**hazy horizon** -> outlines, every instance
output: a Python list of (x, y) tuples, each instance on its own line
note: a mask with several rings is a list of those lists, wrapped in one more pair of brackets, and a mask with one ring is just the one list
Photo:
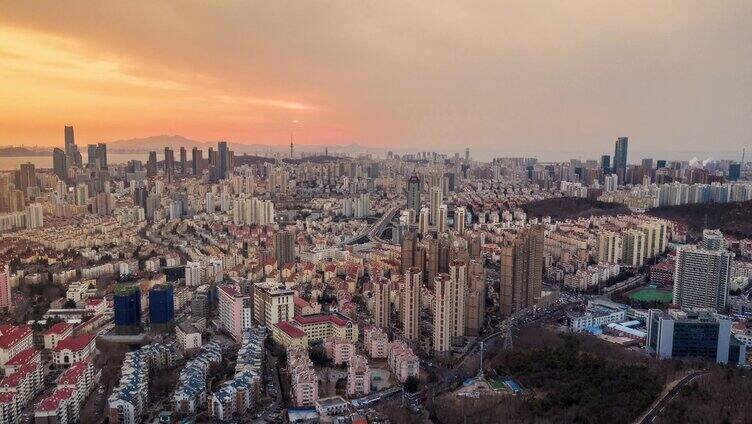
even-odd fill
[(388, 150), (462, 152), (467, 145), (478, 154), (519, 156), (595, 158), (612, 152), (616, 136), (630, 137), (630, 162), (662, 152), (702, 157), (740, 157), (743, 146), (752, 146), (752, 24), (752, 2), (695, 2), (678, 5), (666, 2), (478, 2), (406, 3), (208, 2), (198, 1), (132, 1), (114, 8), (105, 3), (86, 1), (0, 2), (0, 92), (0, 145), (62, 146), (64, 125), (75, 125), (78, 145), (174, 133), (196, 140), (228, 140), (239, 143), (285, 146), (293, 132), (297, 145), (357, 145)]

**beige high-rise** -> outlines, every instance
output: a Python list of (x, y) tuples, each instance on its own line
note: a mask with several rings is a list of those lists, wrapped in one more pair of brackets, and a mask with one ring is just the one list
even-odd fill
[(451, 282), (450, 288), (452, 297), (450, 307), (450, 336), (453, 342), (461, 343), (465, 335), (465, 304), (467, 288), (467, 267), (466, 262), (458, 260), (450, 262), (449, 269), (449, 274)]
[(501, 244), (500, 277), (500, 291), (501, 315), (505, 318), (515, 312), (534, 305), (539, 301), (541, 295), (543, 264), (544, 228), (538, 224), (527, 228), (519, 232), (510, 240)]
[(404, 336), (406, 340), (418, 340), (420, 336), (420, 298), (422, 279), (422, 274), (419, 268), (415, 267), (411, 267), (406, 271), (401, 303), (400, 308)]
[(439, 274), (434, 281), (434, 296), (433, 319), (433, 350), (437, 353), (441, 354), (449, 352), (451, 348), (452, 322), (452, 307), (454, 300), (451, 277), (447, 274)]

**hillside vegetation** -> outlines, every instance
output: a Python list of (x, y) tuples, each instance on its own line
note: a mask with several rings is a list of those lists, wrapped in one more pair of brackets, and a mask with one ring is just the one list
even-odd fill
[(573, 218), (594, 216), (599, 215), (616, 215), (630, 212), (626, 207), (620, 204), (603, 202), (586, 198), (566, 197), (559, 197), (546, 199), (529, 203), (522, 206), (523, 209), (529, 217), (538, 217), (549, 216), (555, 220), (561, 220)]
[(653, 216), (672, 220), (683, 223), (693, 235), (699, 235), (705, 227), (706, 219), (708, 229), (719, 229), (724, 232), (742, 237), (752, 237), (752, 201), (744, 202), (718, 203), (709, 203), (662, 207), (651, 209), (648, 213)]

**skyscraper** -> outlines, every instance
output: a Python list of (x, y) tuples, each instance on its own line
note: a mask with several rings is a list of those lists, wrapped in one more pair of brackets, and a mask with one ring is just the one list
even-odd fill
[(217, 166), (218, 168), (217, 174), (219, 179), (225, 179), (227, 175), (228, 164), (229, 156), (227, 142), (221, 140), (218, 144), (218, 162)]
[(192, 161), (193, 175), (200, 176), (203, 170), (202, 166), (203, 164), (202, 155), (202, 151), (197, 148), (198, 147), (193, 147), (192, 152)]
[(673, 297), (673, 303), (682, 309), (695, 308), (711, 308), (719, 312), (725, 312), (728, 295), (728, 284), (730, 279), (733, 253), (723, 250), (709, 250), (693, 246), (681, 246), (677, 251), (675, 266)]
[(419, 339), (420, 335), (420, 307), (421, 309), (420, 299), (422, 280), (422, 275), (420, 269), (416, 267), (411, 267), (405, 273), (405, 277), (400, 308), (402, 326), (404, 338), (409, 341), (415, 341)]
[(605, 174), (609, 174), (611, 171), (610, 155), (602, 155), (601, 158), (601, 169), (604, 175)]
[(729, 165), (728, 175), (728, 179), (731, 181), (737, 181), (740, 179), (741, 173), (741, 165), (738, 163), (733, 163)]
[(74, 132), (74, 128), (71, 126), (65, 126), (65, 152), (68, 157), (68, 165), (82, 166), (82, 158), (77, 146), (75, 143)]
[(108, 168), (107, 152), (107, 147), (105, 143), (98, 143), (98, 153), (100, 161), (100, 166), (103, 170)]
[(57, 148), (53, 148), (53, 169), (56, 176), (62, 181), (67, 181), (67, 160), (65, 152), (61, 149)]
[(31, 162), (27, 162), (20, 165), (18, 187), (18, 189), (22, 191), (25, 196), (29, 187), (34, 187), (38, 185), (37, 182), (35, 169), (35, 165)]
[(168, 147), (165, 147), (164, 154), (164, 173), (168, 184), (173, 182), (174, 178), (174, 154), (173, 150)]
[(417, 219), (420, 213), (421, 205), (421, 185), (420, 180), (416, 175), (412, 175), (408, 180), (407, 189), (407, 209), (413, 211), (413, 219)]
[(613, 170), (619, 177), (619, 181), (625, 181), (627, 167), (628, 141), (628, 137), (618, 137), (615, 143), (615, 150), (613, 164)]
[(500, 304), (502, 317), (506, 317), (518, 311), (536, 304), (540, 298), (542, 285), (544, 230), (540, 224), (526, 228), (518, 233), (510, 240), (506, 241), (501, 245), (500, 275)]
[(185, 147), (181, 146), (179, 150), (181, 167), (181, 174), (184, 175), (188, 175), (187, 156), (187, 152)]
[(147, 164), (147, 175), (148, 177), (152, 177), (157, 175), (157, 156), (155, 151), (150, 151), (149, 154)]

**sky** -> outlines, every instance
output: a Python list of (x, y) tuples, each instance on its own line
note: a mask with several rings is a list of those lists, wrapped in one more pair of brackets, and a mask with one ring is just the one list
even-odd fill
[(737, 152), (752, 143), (752, 1), (440, 1), (256, 1), (172, 0), (115, 2), (87, 1), (0, 1), (0, 145), (62, 145), (64, 125), (75, 125), (78, 144), (175, 133), (202, 141), (223, 139), (243, 143), (285, 144), (293, 133), (298, 144), (358, 145), (396, 149), (485, 152), (501, 155), (560, 153), (580, 154), (612, 153), (615, 137), (629, 136), (631, 151)]

